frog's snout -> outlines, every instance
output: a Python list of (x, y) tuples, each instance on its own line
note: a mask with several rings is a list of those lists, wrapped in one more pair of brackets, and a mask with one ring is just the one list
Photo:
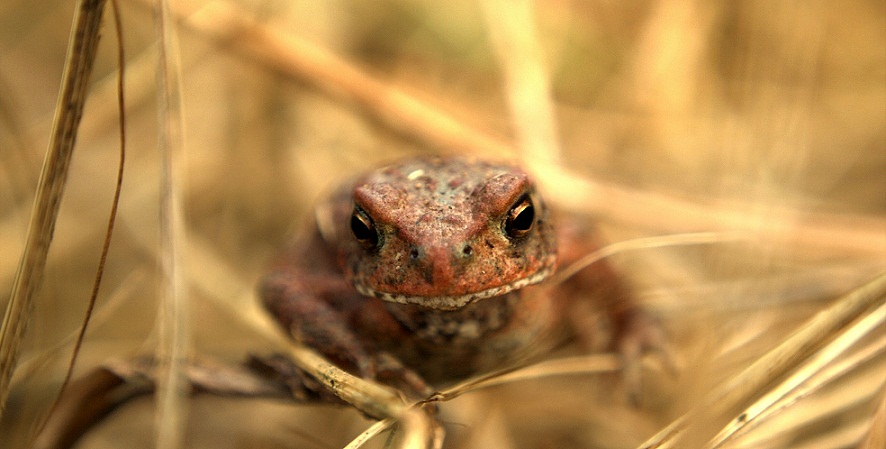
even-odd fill
[(472, 250), (465, 252), (465, 248), (471, 248), (466, 244), (454, 247), (440, 246), (413, 249), (409, 256), (415, 270), (419, 272), (427, 285), (427, 294), (431, 296), (448, 295), (456, 293), (455, 288), (458, 284), (459, 275), (464, 271), (463, 266), (470, 262)]

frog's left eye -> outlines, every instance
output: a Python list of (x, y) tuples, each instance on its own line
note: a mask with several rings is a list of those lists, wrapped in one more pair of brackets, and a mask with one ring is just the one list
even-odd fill
[(532, 201), (528, 194), (521, 196), (514, 204), (509, 211), (505, 223), (505, 230), (508, 236), (512, 238), (521, 238), (526, 236), (531, 230), (534, 224), (535, 212), (534, 206)]
[(373, 221), (365, 212), (358, 208), (355, 208), (350, 221), (351, 231), (358, 242), (368, 248), (374, 248), (378, 246), (379, 241), (379, 237)]

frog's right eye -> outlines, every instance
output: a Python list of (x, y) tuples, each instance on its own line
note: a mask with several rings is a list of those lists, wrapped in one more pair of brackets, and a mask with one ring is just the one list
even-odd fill
[(379, 237), (373, 221), (364, 211), (359, 208), (355, 208), (351, 217), (350, 223), (351, 231), (358, 242), (365, 247), (370, 249), (378, 247)]
[(532, 200), (528, 194), (523, 194), (511, 208), (507, 216), (505, 223), (505, 230), (508, 236), (514, 239), (519, 239), (525, 237), (532, 229), (535, 219), (535, 210)]

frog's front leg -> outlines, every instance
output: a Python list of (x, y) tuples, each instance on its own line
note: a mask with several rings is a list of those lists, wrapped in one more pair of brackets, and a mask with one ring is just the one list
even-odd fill
[[(372, 328), (376, 333), (381, 332), (389, 339), (395, 336), (400, 331), (399, 326), (379, 305), (376, 299), (359, 296), (340, 276), (332, 272), (307, 272), (294, 269), (284, 269), (267, 275), (261, 284), (261, 294), (266, 308), (289, 334), (297, 341), (318, 351), (336, 365), (361, 377), (380, 381), (421, 398), (427, 397), (433, 390), (422, 377), (391, 354), (377, 349), (370, 341), (364, 343), (365, 335), (354, 330), (352, 326), (359, 326), (363, 329)], [(329, 399), (328, 392), (317, 390), (322, 388), (315, 380), (307, 377), (301, 369), (288, 368), (281, 370), (276, 370), (281, 377), (292, 377), (287, 380), (294, 392), (305, 390), (315, 393), (322, 399)], [(273, 368), (281, 365), (279, 360), (267, 360), (265, 364)]]
[[(596, 308), (600, 312), (612, 331), (612, 347), (617, 350), (628, 363), (638, 361), (645, 352), (660, 352), (665, 349), (666, 339), (660, 322), (652, 315), (638, 304), (631, 290), (620, 277), (615, 274), (605, 261), (599, 261), (578, 273), (569, 281), (571, 296), (594, 300), (575, 305), (578, 311), (592, 312)], [(589, 342), (596, 336), (591, 329), (582, 329), (576, 329), (579, 338)]]
[[(630, 287), (605, 259), (594, 262), (578, 271), (571, 277), (564, 281), (564, 289), (570, 297), (586, 299), (573, 304), (581, 316), (586, 316), (595, 311), (600, 313), (612, 330), (612, 347), (618, 351), (624, 362), (624, 379), (633, 396), (640, 387), (640, 362), (643, 355), (650, 352), (659, 352), (667, 365), (671, 364), (667, 351), (666, 340), (661, 323), (651, 314), (639, 305)], [(569, 265), (598, 250), (603, 246), (594, 232), (574, 226), (564, 228), (560, 236), (563, 253), (563, 262), (567, 270)], [(580, 324), (575, 330), (579, 339), (588, 344), (597, 335), (591, 326), (583, 325)]]
[[(642, 357), (648, 353), (657, 353), (669, 369), (672, 365), (671, 358), (667, 351), (666, 340), (661, 324), (653, 315), (639, 306), (630, 289), (611, 269), (604, 261), (599, 261), (576, 275), (573, 282), (580, 286), (576, 294), (587, 299), (589, 293), (595, 300), (591, 305), (585, 300), (579, 309), (601, 307), (603, 317), (611, 326), (611, 346), (620, 355), (623, 364), (621, 376), (631, 402), (637, 403), (642, 387)], [(593, 329), (579, 329), (575, 330), (580, 341), (587, 343), (595, 334)]]
[(273, 272), (265, 277), (261, 283), (260, 292), (265, 307), (283, 328), (297, 341), (318, 351), (335, 364), (364, 378), (374, 378), (375, 374), (372, 359), (366, 349), (349, 327), (349, 320), (341, 311), (337, 310), (324, 298), (334, 294), (346, 295), (350, 293), (345, 282), (331, 274), (316, 274), (293, 270), (283, 270)]

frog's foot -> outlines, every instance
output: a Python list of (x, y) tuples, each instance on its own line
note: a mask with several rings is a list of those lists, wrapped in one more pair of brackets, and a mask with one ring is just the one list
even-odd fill
[(420, 399), (424, 399), (430, 397), (434, 391), (419, 374), (407, 367), (398, 359), (392, 355), (386, 352), (380, 352), (375, 355), (374, 359), (375, 375), (376, 379), (384, 383), (395, 387), (405, 392), (408, 396)]
[(642, 385), (642, 360), (645, 354), (653, 354), (660, 358), (666, 371), (674, 372), (674, 365), (672, 355), (668, 348), (666, 337), (660, 322), (648, 313), (640, 310), (630, 310), (619, 317), (617, 325), (616, 347), (623, 360), (623, 380), (627, 389), (628, 396), (632, 403), (638, 403)]
[(286, 386), (294, 399), (304, 402), (345, 403), (330, 390), (300, 368), (288, 357), (282, 354), (274, 354), (267, 356), (251, 355), (246, 364), (251, 370), (268, 379)]

